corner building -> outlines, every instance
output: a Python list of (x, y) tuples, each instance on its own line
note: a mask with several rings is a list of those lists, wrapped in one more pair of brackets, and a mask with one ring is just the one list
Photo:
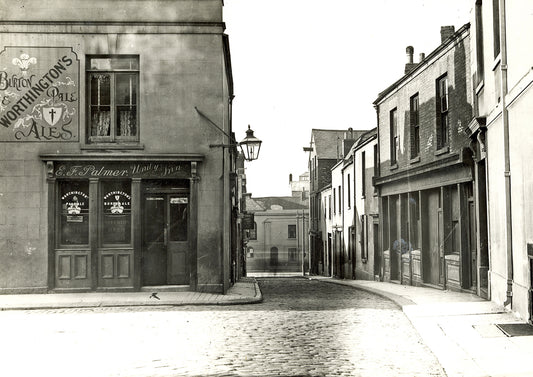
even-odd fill
[(231, 245), (239, 243), (232, 240), (231, 191), (236, 153), (232, 148), (231, 103), (233, 91), (228, 38), (224, 31), (221, 0), (203, 0), (159, 1), (59, 0), (51, 7), (41, 1), (24, 0), (3, 10), (0, 31), (0, 293), (62, 291), (139, 290), (147, 286), (161, 286), (212, 292), (226, 292), (231, 280)]

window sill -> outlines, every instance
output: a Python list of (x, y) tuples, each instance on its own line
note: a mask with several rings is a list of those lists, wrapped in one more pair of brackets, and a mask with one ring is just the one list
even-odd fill
[(479, 94), (484, 87), (484, 82), (482, 79), (477, 86), (475, 90), (475, 94), (478, 95), (479, 95)]
[(410, 159), (410, 164), (412, 164), (420, 162), (420, 156), (416, 156), (416, 157)]
[(144, 150), (144, 145), (136, 143), (132, 144), (124, 143), (92, 143), (90, 144), (81, 145), (80, 148), (82, 150)]
[(435, 156), (439, 156), (444, 154), (449, 153), (449, 146), (445, 146), (441, 148), (436, 151), (435, 152)]
[(392, 165), (391, 163), (390, 170), (393, 170), (398, 169), (398, 165), (397, 163), (393, 163)]
[(492, 67), (492, 71), (495, 71), (497, 69), (501, 62), (501, 52), (494, 60)]

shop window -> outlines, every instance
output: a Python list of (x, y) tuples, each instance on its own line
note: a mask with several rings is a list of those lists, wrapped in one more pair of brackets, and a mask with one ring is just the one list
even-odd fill
[(131, 240), (131, 186), (130, 181), (110, 181), (102, 183), (102, 190), (103, 194), (102, 198), (103, 216), (102, 239), (103, 244), (130, 244)]
[(61, 245), (89, 245), (89, 186), (88, 181), (71, 181), (69, 182), (60, 182), (59, 186), (60, 198), (60, 231), (59, 241)]
[(105, 57), (100, 56), (96, 57), (89, 57), (87, 63), (87, 82), (89, 97), (88, 122), (89, 128), (88, 133), (90, 142), (105, 142), (138, 141), (139, 128), (138, 121), (138, 95), (139, 59), (135, 56), (121, 56)]

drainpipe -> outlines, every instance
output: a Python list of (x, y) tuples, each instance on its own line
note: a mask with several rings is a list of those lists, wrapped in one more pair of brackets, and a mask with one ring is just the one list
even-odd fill
[(506, 300), (503, 306), (511, 305), (512, 309), (513, 283), (513, 262), (512, 233), (511, 192), (510, 152), (509, 133), (509, 121), (506, 100), (506, 95), (508, 92), (508, 78), (507, 74), (508, 70), (507, 62), (506, 39), (506, 28), (505, 5), (505, 0), (499, 0), (500, 36), (501, 70), (501, 95), (502, 117), (504, 136), (504, 157), (505, 171), (504, 169), (505, 185), (506, 215), (506, 241), (507, 263), (507, 285)]

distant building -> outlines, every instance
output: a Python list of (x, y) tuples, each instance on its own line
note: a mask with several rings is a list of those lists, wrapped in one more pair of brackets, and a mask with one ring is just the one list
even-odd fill
[(531, 140), (533, 111), (533, 51), (531, 47), (533, 31), (533, 1), (472, 1), (472, 14), (471, 76), (474, 80), (472, 89), (474, 109), (473, 117), (465, 129), (470, 136), (475, 162), (475, 176), (478, 183), (475, 187), (478, 236), (474, 243), (478, 249), (477, 268), (482, 279), (478, 280), (478, 288), (493, 301), (509, 308), (523, 319), (533, 321), (533, 219), (533, 144)]
[(248, 276), (287, 274), (304, 274), (305, 257), (308, 252), (308, 239), (307, 234), (309, 226), (308, 205), (308, 200), (302, 200), (296, 197), (272, 197), (252, 198), (249, 194), (246, 199), (246, 212), (253, 213), (255, 225), (253, 230), (247, 231), (246, 254), (246, 270)]
[(301, 197), (303, 201), (309, 198), (310, 183), (309, 180), (309, 172), (305, 172), (299, 176), (299, 180), (293, 180), (292, 174), (289, 175), (289, 181), (291, 193), (292, 196)]
[(382, 258), (379, 239), (380, 239), (379, 224), (380, 219), (379, 212), (379, 203), (378, 192), (373, 183), (379, 171), (379, 158), (377, 134), (378, 129), (374, 128), (360, 137), (349, 152), (353, 162), (353, 189), (349, 189), (353, 192), (353, 202), (348, 203), (352, 208), (353, 220), (352, 224), (344, 229), (345, 235), (349, 236), (348, 253), (352, 256), (355, 279), (373, 280), (380, 279), (383, 273)]
[(379, 174), (375, 181), (380, 196), (381, 238), (383, 277), (385, 281), (395, 281), (403, 284), (422, 285), (477, 292), (477, 283), (480, 279), (476, 266), (478, 257), (474, 241), (476, 236), (472, 160), (469, 147), (470, 142), (464, 131), (472, 117), (472, 92), (470, 66), (470, 24), (455, 31), (453, 26), (441, 27), (441, 44), (427, 56), (422, 55), (419, 63), (413, 63), (413, 47), (407, 47), (407, 62), (404, 76), (382, 92), (374, 102), (378, 114)]
[(323, 209), (324, 203), (321, 202), (322, 196), (322, 190), (331, 185), (331, 168), (341, 160), (357, 138), (366, 131), (355, 130), (351, 129), (345, 130), (336, 130), (312, 129), (311, 138), (309, 147), (304, 147), (304, 151), (309, 151), (309, 171), (310, 193), (309, 209), (310, 215), (310, 227), (309, 232), (310, 242), (310, 272), (314, 274), (324, 274), (324, 267), (323, 262), (325, 259), (323, 247), (326, 235), (324, 234), (325, 230), (321, 228), (321, 216)]

